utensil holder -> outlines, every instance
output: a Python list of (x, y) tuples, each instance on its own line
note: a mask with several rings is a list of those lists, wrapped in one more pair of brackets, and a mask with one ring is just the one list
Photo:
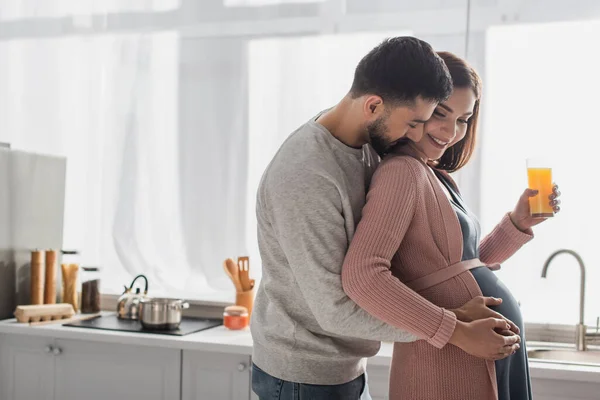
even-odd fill
[(248, 311), (248, 315), (251, 317), (255, 294), (254, 289), (242, 292), (236, 292), (236, 305), (245, 307)]

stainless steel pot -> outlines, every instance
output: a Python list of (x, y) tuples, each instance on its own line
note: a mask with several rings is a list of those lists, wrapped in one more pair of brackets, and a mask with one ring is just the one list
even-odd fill
[(189, 308), (189, 303), (180, 299), (158, 298), (145, 298), (140, 300), (141, 309), (140, 312), (140, 320), (144, 329), (157, 330), (174, 330), (178, 328), (181, 322), (182, 316), (182, 310)]

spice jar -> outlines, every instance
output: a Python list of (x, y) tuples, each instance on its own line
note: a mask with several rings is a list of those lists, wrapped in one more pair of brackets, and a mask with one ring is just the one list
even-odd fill
[(101, 308), (100, 299), (100, 267), (91, 267), (87, 266), (85, 267), (81, 267), (82, 272), (81, 275), (82, 286), (81, 291), (81, 313), (99, 313)]
[(79, 272), (78, 253), (77, 251), (70, 251), (62, 250), (62, 254), (63, 254), (61, 266), (62, 284), (62, 303), (67, 303), (72, 305), (75, 312), (78, 312), (79, 308), (78, 293), (78, 284), (77, 286)]
[(246, 328), (249, 324), (249, 316), (247, 308), (242, 306), (230, 306), (225, 308), (223, 321), (225, 327), (231, 330), (240, 330)]

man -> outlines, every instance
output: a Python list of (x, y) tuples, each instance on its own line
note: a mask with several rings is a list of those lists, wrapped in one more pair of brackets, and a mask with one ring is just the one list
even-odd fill
[[(284, 143), (264, 173), (257, 195), (258, 237), (263, 266), (263, 278), (257, 294), (251, 327), (254, 343), (253, 390), (260, 398), (350, 400), (369, 397), (366, 389), (365, 358), (376, 354), (382, 341), (398, 342), (417, 340), (413, 335), (385, 324), (358, 307), (342, 290), (341, 269), (348, 246), (360, 217), (370, 179), (378, 163), (377, 153), (382, 154), (402, 138), (419, 141), (423, 133), (419, 126), (430, 118), (437, 104), (447, 98), (452, 90), (451, 78), (444, 63), (427, 43), (412, 37), (397, 37), (383, 42), (363, 58), (357, 67), (351, 90), (336, 106), (300, 127)], [(438, 333), (429, 340), (432, 345), (442, 346), (449, 342), (476, 356), (493, 358), (500, 352), (508, 355), (517, 349), (519, 337), (509, 333), (502, 345), (492, 344), (493, 327), (477, 322), (456, 325), (456, 315), (466, 321), (499, 315), (486, 308), (496, 300), (478, 298), (446, 317), (440, 316)], [(493, 323), (505, 331), (507, 321), (496, 318)]]

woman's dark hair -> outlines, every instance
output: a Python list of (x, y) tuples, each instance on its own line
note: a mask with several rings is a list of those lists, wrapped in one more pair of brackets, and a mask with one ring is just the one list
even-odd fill
[(350, 95), (354, 98), (370, 94), (380, 96), (384, 101), (394, 105), (407, 104), (412, 104), (419, 96), (432, 102), (438, 102), (445, 101), (450, 95), (452, 91), (452, 81), (448, 69), (443, 61), (428, 43), (413, 37), (393, 37), (385, 40), (371, 51), (361, 60), (356, 68)]
[(435, 164), (435, 168), (451, 172), (457, 171), (468, 163), (475, 149), (478, 124), (480, 109), (480, 102), (482, 91), (482, 83), (481, 79), (473, 67), (472, 67), (464, 60), (449, 52), (438, 52), (437, 54), (442, 58), (447, 66), (451, 76), (454, 88), (467, 88), (473, 90), (476, 97), (473, 113), (469, 120), (465, 136), (462, 140), (446, 150), (442, 157)]

